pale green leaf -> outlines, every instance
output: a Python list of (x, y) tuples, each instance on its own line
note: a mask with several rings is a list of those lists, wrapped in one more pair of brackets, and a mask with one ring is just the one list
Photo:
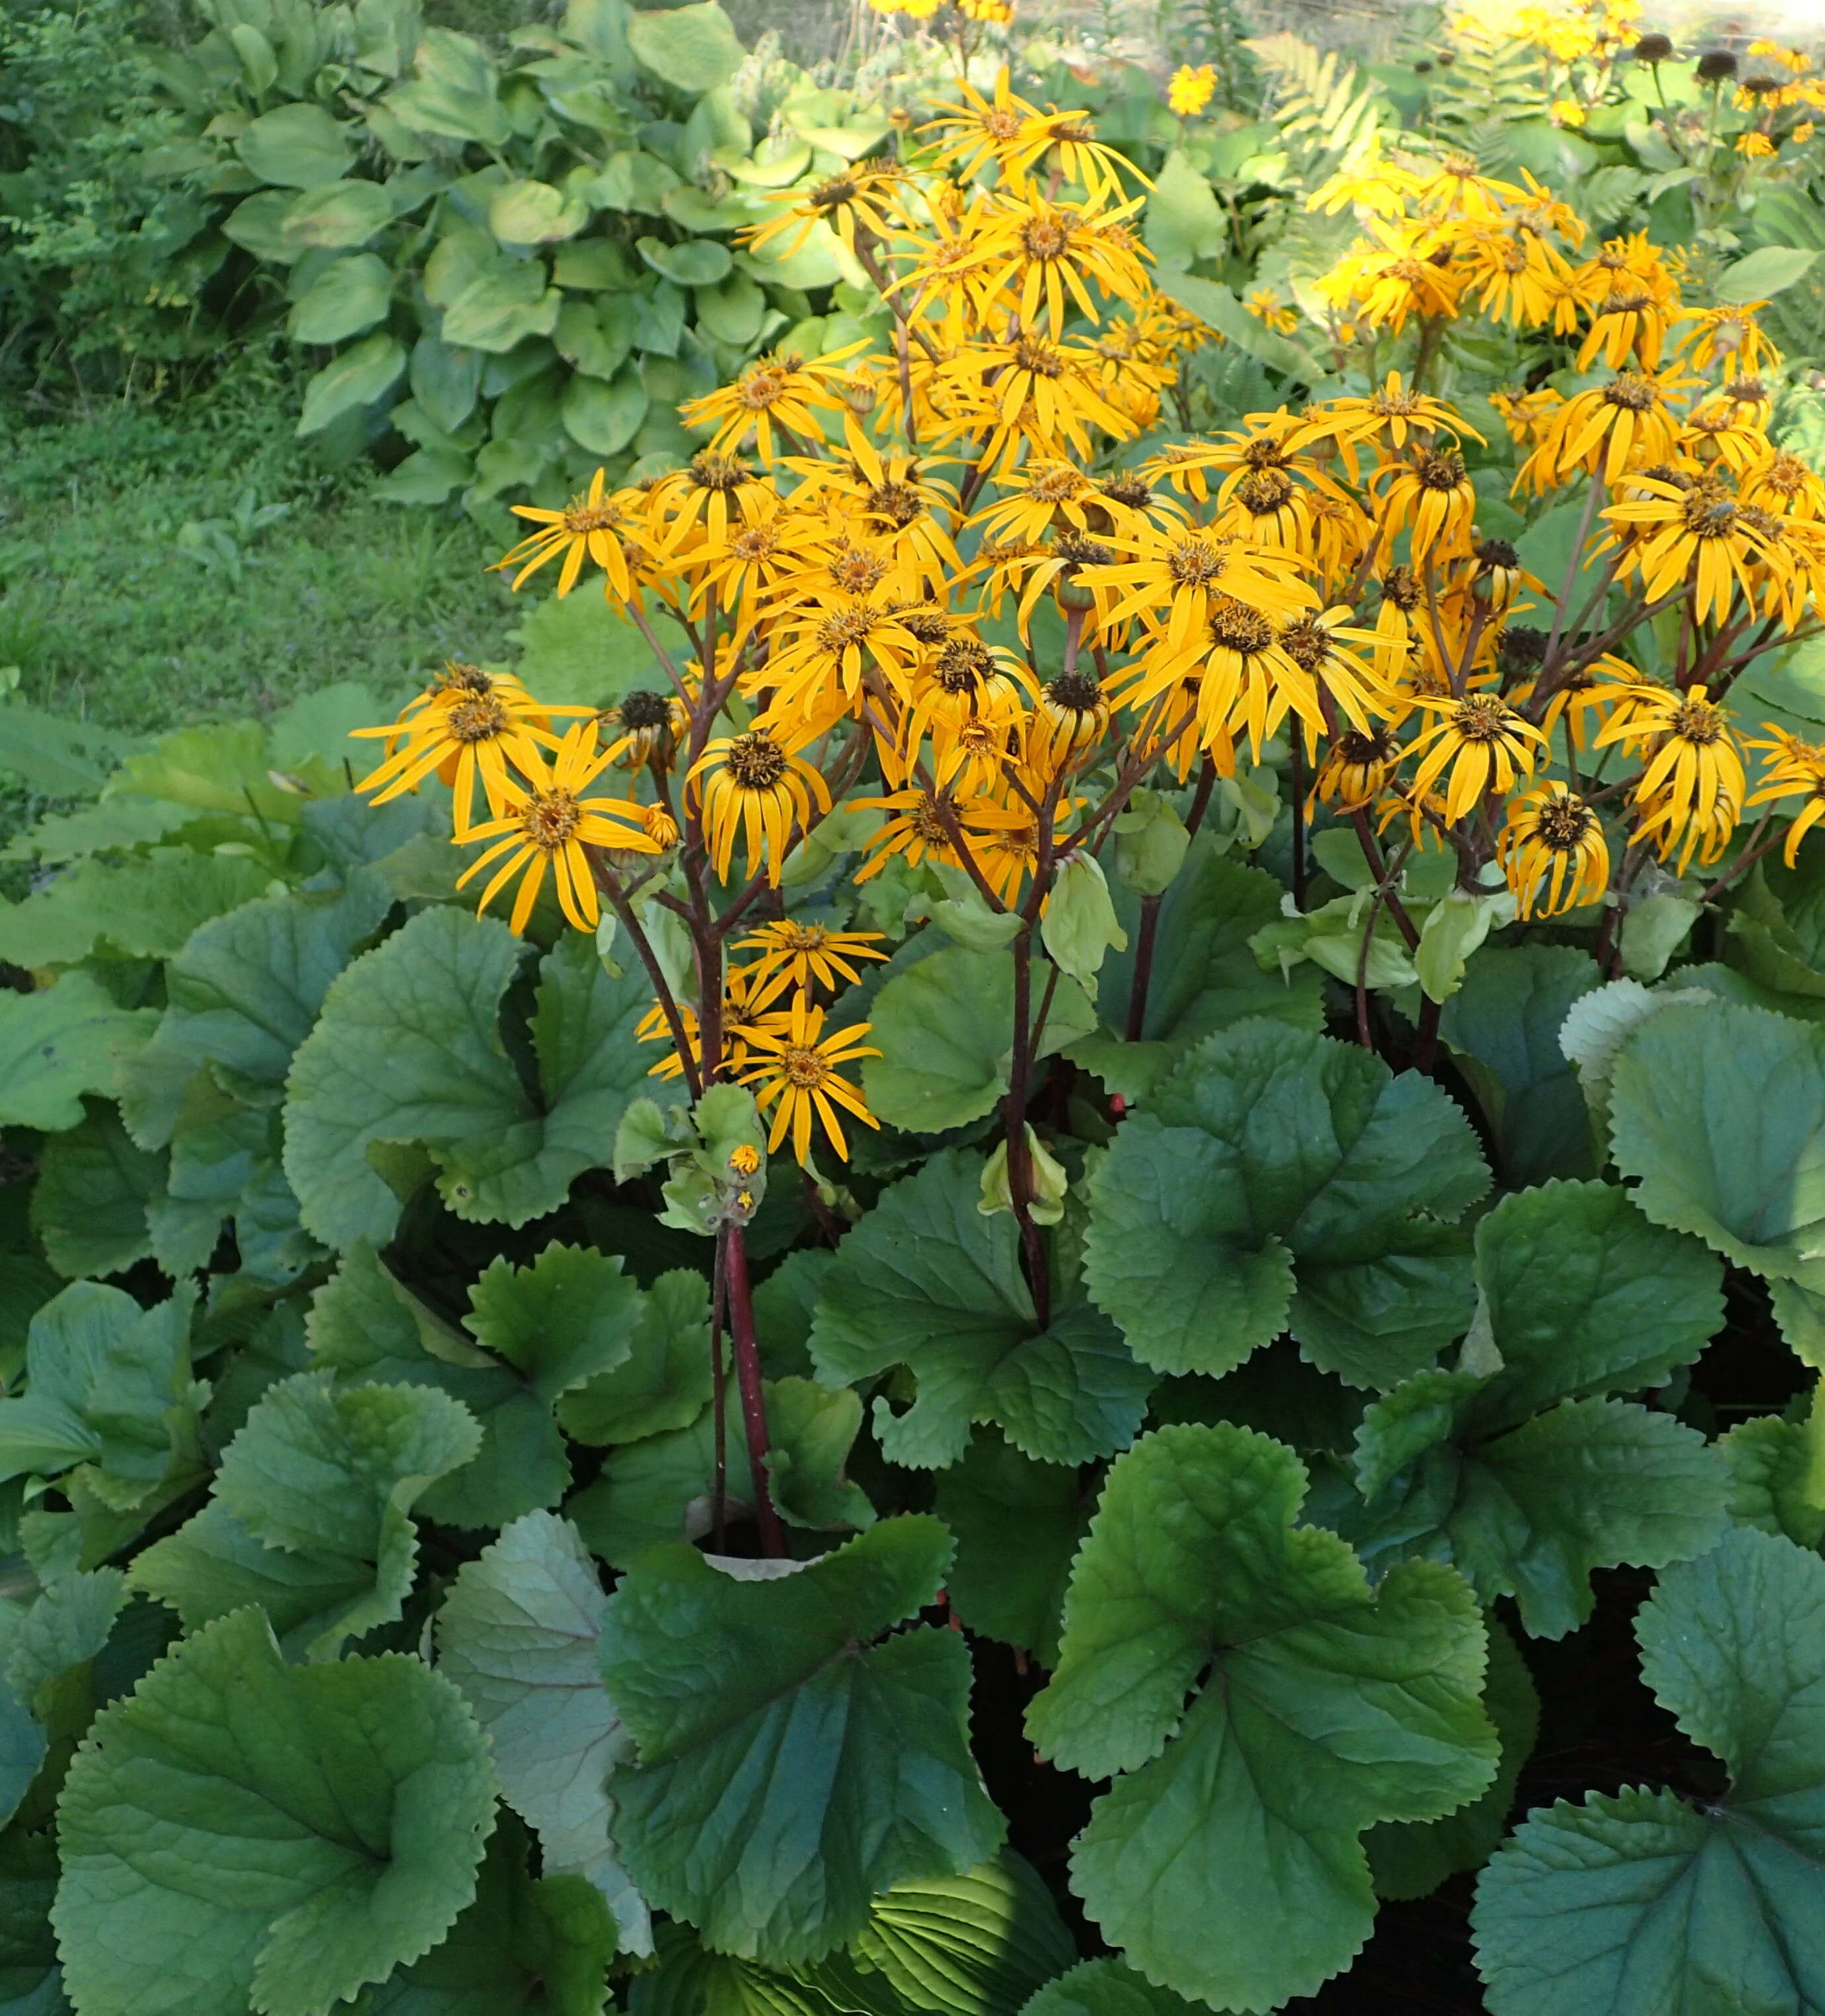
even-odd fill
[(0, 992), (0, 1123), (52, 1132), (76, 1127), (84, 1118), (81, 1094), (113, 1093), (123, 1060), (146, 1039), (155, 1019), (150, 1011), (123, 1010), (91, 974), (80, 970), (66, 974), (52, 987), (27, 993)]

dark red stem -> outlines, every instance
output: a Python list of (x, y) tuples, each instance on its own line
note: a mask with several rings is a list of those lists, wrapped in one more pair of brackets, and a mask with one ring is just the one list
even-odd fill
[(779, 1559), (789, 1553), (785, 1534), (771, 1498), (765, 1459), (770, 1448), (743, 1229), (739, 1224), (727, 1226), (722, 1236), (729, 1322), (740, 1400), (748, 1453), (754, 1510), (763, 1547), (769, 1556)]

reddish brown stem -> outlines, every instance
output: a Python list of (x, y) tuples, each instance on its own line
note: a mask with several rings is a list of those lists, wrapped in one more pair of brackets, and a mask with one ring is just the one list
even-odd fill
[(1159, 914), (1163, 897), (1160, 895), (1149, 895), (1142, 899), (1125, 1031), (1126, 1040), (1132, 1042), (1140, 1040), (1144, 1024)]
[(770, 1448), (743, 1229), (732, 1224), (722, 1233), (725, 1278), (739, 1396), (748, 1453), (754, 1510), (763, 1548), (771, 1557), (784, 1558), (789, 1552), (782, 1524), (771, 1498), (765, 1460)]

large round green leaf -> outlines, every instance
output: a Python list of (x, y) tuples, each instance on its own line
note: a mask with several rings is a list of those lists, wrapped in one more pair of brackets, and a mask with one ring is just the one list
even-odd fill
[(373, 254), (362, 254), (354, 257), (337, 260), (321, 271), (291, 311), (290, 333), (297, 341), (323, 344), (340, 343), (362, 332), (387, 317), (391, 299), (392, 275), (385, 263)]
[(385, 331), (376, 331), (334, 358), (309, 380), (296, 432), (301, 437), (323, 430), (347, 412), (376, 404), (393, 387), (405, 369), (407, 358), (404, 345)]
[(413, 79), (392, 92), (383, 103), (394, 116), (413, 131), (499, 149), (505, 146), (513, 132), (511, 121), (499, 95), (500, 77), (482, 44), (470, 36), (434, 27), (424, 32), (417, 45)]
[(1670, 1791), (1639, 1787), (1535, 1810), (1488, 1863), (1479, 1882), (1471, 1926), (1492, 2016), (1663, 2016), (1767, 2010), (1809, 2016), (1825, 1980), (1825, 1914), (1820, 1910), (1820, 1841), (1825, 1836), (1825, 1562), (1779, 1537), (1740, 1530), (1704, 1557), (1668, 1570), (1636, 1620), (1644, 1680), (1690, 1738), (1725, 1760), (1726, 1789), (1694, 1805)]
[(70, 1767), (58, 1811), (63, 1871), (53, 1911), (71, 1999), (85, 2016), (246, 2016), (250, 2005), (278, 2016), (315, 2016), (437, 1945), (473, 1896), (484, 1845), (494, 1820), (494, 1780), (484, 1737), (453, 1687), (417, 1658), (397, 1654), (303, 1668), (286, 1665), (261, 1613), (244, 1609), (193, 1634), (153, 1670), (131, 1696), (103, 1711)]
[(757, 1579), (680, 1543), (651, 1549), (621, 1578), (602, 1627), (602, 1672), (638, 1754), (614, 1779), (621, 1852), (637, 1884), (654, 1905), (695, 1924), (716, 1949), (784, 1967), (817, 1959), (863, 1931), (878, 1894), (907, 1879), (956, 1876), (981, 1864), (999, 1847), (1006, 1824), (986, 1795), (967, 1744), (970, 1658), (959, 1636), (927, 1625), (878, 1640), (933, 1600), (950, 1556), (949, 1537), (936, 1519), (916, 1514), (893, 1518), (812, 1562)]
[(1730, 1003), (1672, 1005), (1643, 1023), (1622, 1045), (1613, 1071), (1611, 1104), (1613, 1153), (1619, 1170), (1637, 1180), (1636, 1200), (1650, 1219), (1697, 1235), (1737, 1264), (1776, 1280), (1798, 1280), (1825, 1254), (1825, 1031), (1776, 1013)]
[(638, 239), (638, 249), (648, 266), (679, 286), (700, 286), (712, 285), (726, 278), (731, 272), (731, 255), (727, 247), (713, 239), (692, 239), (677, 245), (671, 245), (649, 235)]
[(543, 265), (534, 261), (526, 264), (491, 269), (477, 275), (451, 300), (444, 313), (440, 335), (445, 344), (499, 355), (512, 350), (529, 336), (549, 336), (555, 329), (563, 297), (558, 290), (548, 286)]
[(1017, 1233), (1010, 1215), (984, 1217), (979, 1210), (981, 1161), (964, 1150), (945, 1150), (890, 1190), (839, 1247), (814, 1319), (810, 1349), (820, 1376), (832, 1383), (869, 1378), (898, 1364), (908, 1367), (917, 1384), (913, 1406), (896, 1416), (884, 1396), (875, 1402), (876, 1435), (892, 1460), (923, 1468), (944, 1467), (963, 1456), (972, 1424), (995, 1424), (1024, 1454), (1044, 1462), (1078, 1464), (1125, 1447), (1139, 1427), (1150, 1381), (1105, 1318), (1082, 1304), (1058, 1312), (1042, 1330), (1017, 1259)]
[(1373, 1822), (1437, 1819), (1481, 1794), (1494, 1775), (1499, 1747), (1481, 1702), (1485, 1629), (1471, 1591), (1456, 1571), (1432, 1562), (1402, 1562), (1372, 1589), (1355, 1554), (1335, 1534), (1296, 1524), (1307, 1485), (1305, 1469), (1282, 1444), (1226, 1424), (1163, 1427), (1114, 1464), (1071, 1575), (1058, 1670), (1028, 1710), (1027, 1728), (1042, 1755), (1092, 1778), (1115, 1775), (1073, 1849), (1071, 1885), (1105, 1936), (1153, 1980), (1221, 2009), (1262, 2012), (1316, 1989), (1350, 1962), (1368, 1932), (1375, 1904), (1361, 1834)]
[(628, 22), (628, 45), (640, 63), (668, 84), (693, 95), (706, 92), (725, 82), (744, 60), (746, 53), (725, 10), (713, 0), (702, 0), (702, 3), (670, 9), (635, 13)]
[(351, 180), (306, 191), (293, 200), (283, 225), (283, 234), (290, 243), (305, 250), (351, 250), (365, 244), (392, 221), (394, 213), (393, 199), (386, 185), (372, 181)]
[(589, 206), (580, 199), (542, 181), (523, 179), (506, 184), (488, 200), (488, 225), (497, 238), (510, 245), (527, 245), (558, 241), (573, 236), (589, 219)]
[(281, 106), (254, 119), (236, 142), (236, 150), (248, 168), (265, 182), (286, 188), (308, 191), (338, 181), (347, 171), (354, 157), (343, 128), (319, 104), (301, 102)]
[(622, 371), (611, 383), (578, 372), (565, 387), (561, 408), (564, 427), (572, 438), (592, 453), (606, 457), (617, 454), (633, 439), (646, 414), (650, 401), (638, 375), (631, 371)]

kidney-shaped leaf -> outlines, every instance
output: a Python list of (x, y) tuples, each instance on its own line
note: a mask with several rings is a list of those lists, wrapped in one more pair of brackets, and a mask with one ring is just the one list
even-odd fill
[(686, 1544), (653, 1549), (624, 1576), (610, 1601), (602, 1635), (602, 1672), (638, 1752), (614, 1779), (621, 1856), (652, 1904), (695, 1924), (713, 1948), (783, 1967), (817, 1959), (862, 1931), (877, 1894), (910, 1878), (957, 1875), (981, 1863), (999, 1847), (1005, 1823), (985, 1792), (968, 1747), (969, 1654), (956, 1633), (923, 1626), (873, 1643), (934, 1600), (950, 1556), (949, 1538), (937, 1520), (915, 1514), (889, 1520), (816, 1561), (754, 1579), (726, 1571)]
[(884, 1396), (875, 1402), (875, 1431), (892, 1460), (921, 1467), (941, 1467), (963, 1456), (973, 1423), (995, 1423), (1024, 1453), (1042, 1461), (1076, 1464), (1125, 1447), (1139, 1427), (1150, 1381), (1105, 1318), (1082, 1304), (1060, 1312), (1042, 1330), (1017, 1259), (1017, 1229), (1007, 1213), (985, 1219), (978, 1210), (981, 1161), (963, 1150), (947, 1150), (887, 1190), (839, 1247), (815, 1316), (809, 1348), (820, 1377), (832, 1385), (872, 1377), (902, 1363), (914, 1374), (918, 1393), (911, 1408), (896, 1417)]
[(397, 1654), (302, 1669), (286, 1665), (264, 1616), (247, 1609), (197, 1631), (153, 1669), (131, 1696), (103, 1710), (71, 1765), (58, 1811), (63, 1871), (53, 1911), (71, 1999), (85, 2016), (246, 2016), (250, 2005), (272, 2016), (315, 2016), (437, 1945), (471, 1899), (494, 1811), (494, 1783), (485, 1740), (455, 1689), (416, 1658)]
[(1825, 1824), (1825, 1561), (1774, 1535), (1739, 1530), (1710, 1554), (1668, 1571), (1636, 1620), (1645, 1681), (1690, 1738), (1726, 1760), (1730, 1789), (1699, 1808), (1669, 1792), (1636, 1787), (1533, 1812), (1488, 1864), (1480, 1879), (1471, 1924), (1492, 2016), (1726, 2015), (1749, 2010), (1812, 2016), (1825, 2007), (1825, 1915), (1819, 1908)]
[(1073, 1852), (1071, 1885), (1105, 1935), (1153, 1981), (1222, 2009), (1263, 2012), (1316, 1988), (1348, 1964), (1368, 1934), (1375, 1905), (1361, 1834), (1377, 1820), (1436, 1819), (1476, 1798), (1493, 1778), (1499, 1747), (1480, 1701), (1486, 1649), (1484, 1624), (1470, 1589), (1454, 1571), (1431, 1562), (1401, 1563), (1373, 1591), (1355, 1555), (1333, 1533), (1294, 1525), (1307, 1485), (1305, 1469), (1283, 1445), (1228, 1424), (1163, 1427), (1115, 1463), (1071, 1577), (1058, 1670), (1029, 1709), (1027, 1729), (1043, 1755), (1092, 1777), (1123, 1773), (1097, 1802)]
[(281, 105), (251, 121), (236, 142), (236, 150), (250, 171), (267, 183), (301, 191), (333, 183), (346, 173), (353, 157), (344, 130), (321, 106), (305, 101)]

